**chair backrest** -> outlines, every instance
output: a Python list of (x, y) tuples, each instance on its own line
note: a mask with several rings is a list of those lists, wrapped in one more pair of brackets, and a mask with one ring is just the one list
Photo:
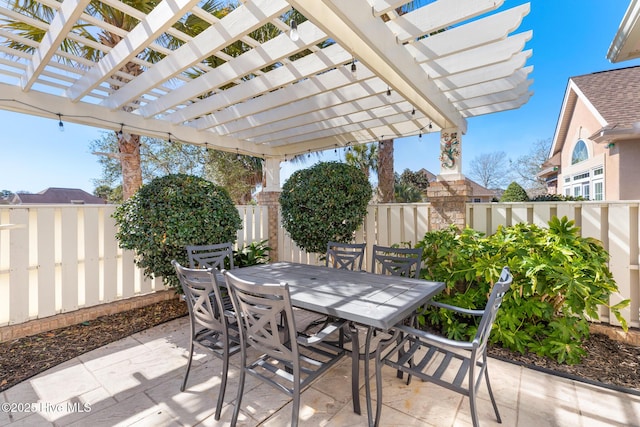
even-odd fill
[[(212, 273), (212, 269), (194, 269), (183, 267), (176, 261), (172, 259), (172, 264), (176, 270), (177, 275), (181, 284), (188, 307), (190, 317), (193, 325), (198, 324), (206, 328), (223, 333), (227, 331), (228, 325), (222, 304), (222, 298), (221, 291)], [(214, 298), (210, 298), (213, 293)]]
[(477, 344), (478, 354), (483, 353), (487, 345), (488, 341), (498, 310), (501, 305), (504, 296), (511, 286), (513, 278), (509, 268), (504, 266), (499, 281), (494, 284), (486, 306), (485, 311), (481, 319), (475, 336), (472, 342)]
[(230, 271), (223, 271), (232, 300), (237, 319), (241, 332), (240, 336), (243, 348), (251, 347), (278, 360), (290, 362), (295, 370), (299, 373), (299, 355), (296, 338), (296, 331), (289, 291), (289, 286), (285, 284), (260, 284), (243, 280), (235, 276)]
[(419, 278), (422, 264), (422, 248), (399, 248), (374, 245), (372, 259), (371, 272), (381, 274), (402, 276), (406, 277)]
[(352, 244), (333, 242), (328, 242), (326, 256), (326, 266), (329, 266), (340, 269), (357, 270), (361, 270), (363, 261), (366, 244)]
[[(220, 243), (222, 244), (204, 245), (192, 245), (186, 247), (190, 268), (214, 268), (220, 270), (224, 268), (229, 269), (234, 269), (233, 250), (231, 243)], [(225, 260), (228, 260), (228, 266), (225, 266)]]

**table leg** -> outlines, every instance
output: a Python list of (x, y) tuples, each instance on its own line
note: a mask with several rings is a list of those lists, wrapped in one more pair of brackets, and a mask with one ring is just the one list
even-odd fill
[(361, 410), (359, 396), (359, 362), (360, 358), (359, 353), (359, 339), (357, 327), (352, 323), (350, 323), (349, 328), (351, 336), (352, 349), (351, 353), (352, 357), (352, 390), (353, 410), (356, 414), (361, 415)]

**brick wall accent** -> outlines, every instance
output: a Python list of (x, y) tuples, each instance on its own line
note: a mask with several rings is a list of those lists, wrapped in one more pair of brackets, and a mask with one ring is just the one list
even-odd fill
[(429, 224), (431, 230), (440, 230), (448, 227), (454, 223), (460, 230), (466, 226), (466, 202), (472, 193), (472, 189), (469, 183), (465, 179), (453, 181), (439, 181), (431, 182), (427, 190), (428, 200), (431, 204)]
[(280, 230), (279, 217), (279, 198), (281, 193), (276, 191), (262, 191), (257, 196), (258, 203), (261, 205), (267, 206), (268, 214), (269, 246), (271, 249), (269, 256), (272, 262), (278, 261), (278, 235)]
[(92, 320), (102, 316), (109, 315), (145, 306), (175, 298), (178, 298), (174, 290), (164, 290), (145, 295), (130, 298), (81, 309), (71, 312), (63, 313), (18, 324), (0, 327), (0, 342), (3, 342), (41, 333), (59, 328), (73, 325)]

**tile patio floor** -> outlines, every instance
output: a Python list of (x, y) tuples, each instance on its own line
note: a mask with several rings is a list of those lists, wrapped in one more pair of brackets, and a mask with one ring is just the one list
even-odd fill
[[(216, 422), (213, 415), (219, 384), (220, 360), (199, 351), (195, 357), (186, 392), (179, 391), (186, 364), (188, 336), (188, 318), (184, 317), (134, 335), (90, 352), (40, 374), (2, 393), (0, 403), (22, 404), (35, 403), (36, 413), (0, 411), (0, 426), (166, 426), (229, 426), (235, 398), (238, 370), (237, 365), (232, 366), (221, 420)], [(640, 396), (618, 392), (542, 373), (492, 358), (489, 369), (497, 401), (503, 420), (502, 426), (533, 427), (556, 426), (586, 427), (601, 426), (640, 426)], [(395, 372), (386, 366), (384, 370), (384, 402), (381, 426), (470, 426), (469, 404), (466, 398), (433, 385), (414, 380), (409, 387), (395, 377)], [(353, 413), (350, 395), (350, 360), (347, 356), (302, 395), (300, 426), (366, 426), (368, 418)], [(288, 397), (248, 376), (238, 426), (288, 426), (291, 410)], [(483, 384), (479, 404), (481, 426), (498, 426)], [(364, 406), (364, 388), (361, 388), (361, 401)]]

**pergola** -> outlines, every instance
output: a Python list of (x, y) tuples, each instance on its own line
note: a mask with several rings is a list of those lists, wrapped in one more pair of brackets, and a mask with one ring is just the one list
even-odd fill
[[(387, 0), (244, 0), (221, 20), (201, 9), (202, 2), (187, 0), (164, 0), (146, 14), (117, 0), (102, 1), (138, 23), (128, 32), (88, 14), (89, 0), (35, 0), (57, 11), (48, 23), (0, 5), (0, 18), (20, 21), (45, 32), (40, 43), (21, 37), (5, 26), (0, 27), (0, 108), (103, 128), (179, 141), (278, 161), (298, 154), (454, 128), (463, 135), (467, 130), (467, 118), (521, 107), (530, 97), (530, 50), (523, 50), (533, 31), (515, 32), (529, 11), (528, 2), (504, 11), (500, 0), (445, 0), (414, 2)], [(112, 48), (83, 36), (77, 29), (82, 25), (114, 34), (121, 40)], [(183, 33), (176, 24), (191, 15), (198, 16), (211, 25), (195, 37)], [(67, 39), (97, 51), (94, 60), (60, 48)], [(277, 36), (261, 43), (252, 34), (270, 24), (277, 29)], [(297, 36), (290, 33), (292, 8), (308, 19), (297, 23)], [(13, 41), (30, 46), (30, 51), (15, 50), (7, 45)], [(241, 41), (244, 52), (233, 57), (231, 44)], [(136, 76), (129, 73), (129, 64), (136, 64), (143, 72)], [(159, 41), (170, 38), (181, 42), (170, 48)], [(203, 61), (213, 56), (219, 65), (213, 67)], [(145, 59), (150, 52), (160, 59), (152, 63)], [(410, 2), (413, 9), (399, 10)]]

